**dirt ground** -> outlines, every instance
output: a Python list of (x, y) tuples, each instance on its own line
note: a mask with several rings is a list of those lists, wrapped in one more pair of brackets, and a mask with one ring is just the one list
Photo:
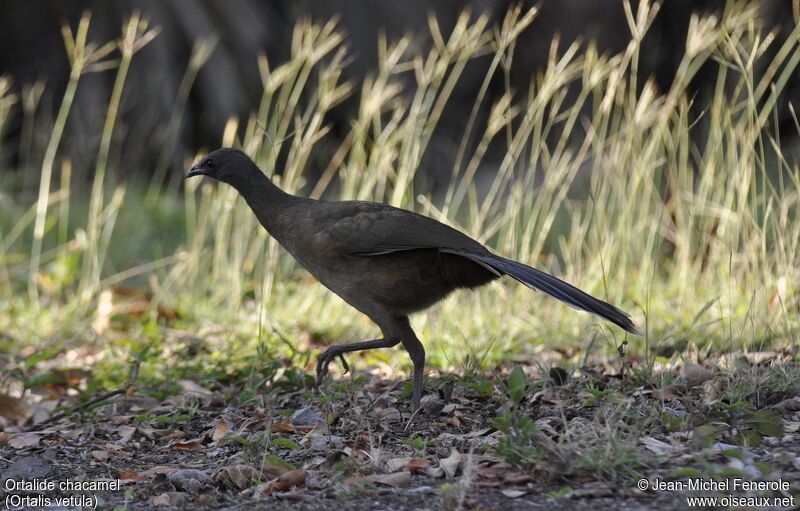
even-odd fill
[[(549, 387), (526, 395), (516, 413), (535, 420), (536, 430), (520, 442), (538, 450), (530, 451), (535, 463), (510, 464), (501, 454), (508, 437), (498, 430), (496, 418), (509, 408), (502, 398), (478, 395), (463, 384), (435, 382), (425, 399), (423, 410), (409, 422), (410, 411), (401, 385), (375, 378), (368, 382), (334, 385), (323, 397), (301, 388), (269, 393), (257, 402), (234, 407), (225, 391), (211, 390), (189, 381), (182, 382), (183, 393), (159, 400), (132, 392), (113, 396), (96, 408), (36, 426), (30, 425), (0, 434), (0, 470), (3, 483), (2, 496), (8, 508), (71, 509), (55, 500), (66, 495), (103, 509), (138, 509), (163, 508), (359, 510), (466, 509), (470, 510), (577, 509), (687, 510), (687, 496), (769, 498), (780, 505), (738, 507), (764, 509), (794, 509), (800, 502), (800, 438), (797, 431), (798, 396), (780, 402), (785, 424), (780, 436), (766, 438), (755, 448), (727, 444), (725, 436), (699, 448), (685, 431), (668, 434), (642, 430), (632, 433), (626, 415), (644, 413), (653, 403), (653, 394), (632, 392), (626, 414), (616, 417), (608, 394), (593, 402), (571, 399), (571, 385)], [(764, 491), (672, 491), (651, 489), (656, 482), (693, 479), (731, 482), (736, 478), (786, 485)], [(77, 481), (114, 484), (113, 489), (77, 491), (60, 488), (60, 484)], [(673, 399), (659, 395), (658, 406), (679, 409), (687, 395)], [(56, 488), (22, 486), (25, 482), (54, 483)], [(648, 481), (644, 491), (638, 488), (642, 477)], [(767, 501), (751, 500), (743, 503), (761, 504)]]

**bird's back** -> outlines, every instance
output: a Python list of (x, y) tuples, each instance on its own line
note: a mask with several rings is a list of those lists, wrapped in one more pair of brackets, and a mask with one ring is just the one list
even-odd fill
[(281, 244), (312, 274), (324, 285), (363, 312), (369, 313), (369, 308), (378, 305), (394, 314), (405, 315), (428, 307), (456, 289), (477, 287), (497, 278), (497, 274), (470, 260), (447, 251), (456, 249), (489, 254), (484, 247), (464, 234), (435, 220), (408, 211), (377, 203), (354, 201), (334, 202), (303, 200), (286, 212), (287, 225), (278, 233), (273, 233)]

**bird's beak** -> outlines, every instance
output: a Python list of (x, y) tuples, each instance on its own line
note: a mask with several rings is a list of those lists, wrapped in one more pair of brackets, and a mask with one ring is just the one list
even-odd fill
[(193, 165), (195, 166), (191, 167), (185, 177), (187, 179), (194, 176), (202, 175), (206, 175), (203, 168), (199, 165)]

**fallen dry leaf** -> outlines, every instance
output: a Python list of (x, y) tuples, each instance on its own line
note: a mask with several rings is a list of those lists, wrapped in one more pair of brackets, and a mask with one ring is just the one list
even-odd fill
[(640, 438), (641, 443), (648, 449), (652, 452), (657, 455), (662, 455), (670, 453), (674, 450), (673, 446), (670, 444), (649, 436)]
[(300, 427), (315, 427), (319, 425), (324, 425), (326, 421), (323, 415), (310, 407), (304, 407), (295, 411), (290, 418), (290, 421), (292, 425)]
[(112, 453), (117, 453), (121, 452), (125, 449), (117, 443), (107, 442), (103, 443), (103, 448), (108, 451)]
[(444, 477), (445, 473), (441, 466), (430, 466), (425, 469), (425, 473), (429, 476), (433, 478), (440, 478)]
[(545, 388), (534, 393), (532, 398), (532, 402), (558, 406), (563, 406), (568, 401), (571, 396), (571, 391), (561, 387), (545, 387)]
[(18, 433), (13, 435), (8, 441), (8, 445), (16, 449), (21, 449), (29, 447), (34, 447), (39, 445), (41, 438), (38, 434), (32, 433)]
[(138, 472), (131, 470), (127, 470), (123, 469), (118, 471), (118, 476), (117, 474), (118, 479), (125, 480), (135, 480), (139, 479), (140, 475)]
[(531, 474), (523, 473), (510, 473), (505, 476), (503, 480), (506, 484), (517, 485), (521, 485), (533, 481), (533, 478)]
[(142, 436), (150, 440), (155, 440), (157, 436), (161, 435), (162, 431), (157, 429), (141, 425), (137, 426), (137, 432)]
[(402, 415), (398, 408), (392, 407), (388, 408), (379, 408), (375, 409), (371, 415), (375, 418), (380, 421), (398, 421), (402, 420)]
[(211, 396), (213, 392), (200, 385), (193, 381), (183, 379), (185, 380), (178, 380), (178, 384), (184, 392), (188, 394), (192, 394), (203, 397)]
[(450, 414), (459, 407), (459, 403), (449, 403), (443, 407), (441, 411), (441, 414), (445, 414), (446, 415)]
[(295, 426), (288, 422), (278, 422), (272, 424), (271, 429), (271, 433), (295, 433)]
[(197, 451), (202, 449), (202, 444), (197, 440), (190, 440), (188, 441), (178, 441), (171, 444), (168, 446), (172, 449), (179, 450), (193, 451)]
[(90, 452), (90, 456), (94, 459), (101, 462), (106, 462), (108, 461), (110, 457), (110, 453), (108, 451), (102, 450), (94, 450)]
[(430, 465), (430, 461), (426, 459), (422, 458), (413, 458), (407, 463), (406, 467), (409, 471), (413, 472), (420, 471), (424, 469)]
[(285, 491), (294, 487), (305, 485), (307, 474), (305, 470), (291, 470), (286, 472), (273, 481), (267, 483), (261, 488), (257, 490), (257, 494), (266, 495), (270, 495), (275, 492)]
[(186, 501), (186, 494), (182, 492), (167, 492), (153, 497), (152, 504), (155, 507), (180, 507), (184, 505)]
[(746, 371), (750, 366), (750, 362), (747, 357), (740, 352), (733, 352), (731, 353), (725, 353), (719, 358), (717, 366), (727, 371)]
[(440, 467), (443, 469), (445, 475), (448, 479), (454, 477), (456, 473), (461, 462), (462, 457), (460, 453), (453, 447), (451, 447), (450, 455), (446, 458), (439, 460)]
[(261, 464), (261, 471), (264, 477), (269, 478), (275, 478), (279, 477), (288, 472), (292, 470), (289, 466), (283, 464), (271, 463), (266, 461)]
[(168, 442), (181, 439), (187, 436), (186, 432), (181, 430), (177, 430), (166, 434), (160, 437), (161, 442)]
[(514, 471), (513, 467), (510, 464), (503, 462), (497, 463), (480, 463), (476, 468), (476, 472), (481, 479), (503, 479)]
[(445, 421), (447, 425), (457, 428), (461, 427), (461, 422), (459, 418), (456, 416), (454, 416), (449, 418)]
[(4, 418), (10, 423), (20, 425), (24, 424), (33, 413), (32, 409), (23, 401), (15, 397), (10, 396), (6, 394), (0, 394), (0, 417)]
[(116, 432), (122, 441), (127, 441), (131, 439), (136, 431), (136, 427), (124, 425), (122, 425), (117, 428)]
[(700, 365), (689, 362), (686, 362), (684, 366), (684, 375), (688, 387), (690, 388), (698, 386), (709, 380), (714, 376), (713, 372)]
[(748, 352), (744, 354), (744, 355), (751, 364), (756, 365), (763, 365), (772, 360), (776, 359), (780, 354), (776, 352), (764, 351), (758, 352)]
[(170, 496), (166, 493), (153, 497), (152, 502), (153, 507), (163, 507), (171, 505)]
[(403, 470), (408, 470), (412, 472), (422, 470), (430, 465), (430, 461), (423, 458), (418, 458), (404, 457), (402, 458), (395, 458), (391, 459), (386, 462), (386, 470), (389, 472), (395, 472)]
[(213, 477), (215, 482), (227, 487), (231, 487), (239, 489), (243, 489), (250, 486), (261, 479), (261, 472), (253, 467), (243, 464), (239, 464), (221, 468)]
[(396, 472), (405, 469), (408, 463), (412, 458), (408, 457), (404, 457), (400, 458), (395, 458), (391, 459), (386, 462), (386, 470), (391, 473), (392, 472)]
[(235, 430), (235, 426), (231, 420), (225, 417), (220, 417), (215, 421), (213, 429), (211, 433), (211, 438), (213, 442), (218, 442), (224, 438), (228, 433), (233, 433)]
[[(345, 438), (335, 435), (326, 434), (322, 431), (315, 429), (307, 434), (300, 442), (300, 444), (312, 450), (327, 450), (331, 449), (338, 450), (345, 448)], [(366, 450), (366, 448), (362, 448), (353, 444), (352, 451), (361, 450)]]
[(168, 475), (169, 481), (179, 490), (186, 491), (192, 494), (197, 494), (204, 485), (211, 480), (211, 478), (208, 473), (202, 470), (189, 468), (185, 469), (180, 469)]

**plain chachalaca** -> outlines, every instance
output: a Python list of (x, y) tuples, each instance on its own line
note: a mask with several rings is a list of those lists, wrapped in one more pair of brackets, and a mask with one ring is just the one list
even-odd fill
[(632, 333), (639, 334), (628, 314), (544, 272), (494, 254), (481, 244), (455, 229), (430, 218), (385, 204), (360, 201), (325, 201), (302, 198), (286, 193), (273, 184), (246, 154), (236, 149), (220, 149), (207, 155), (188, 171), (187, 177), (205, 175), (233, 186), (244, 198), (262, 225), (292, 256), (324, 285), (377, 324), (384, 335), (381, 339), (331, 346), (320, 355), (317, 366), (317, 386), (327, 373), (330, 362), (345, 353), (367, 349), (392, 347), (402, 343), (413, 363), (413, 406), (415, 410), (420, 407), (425, 350), (409, 324), (408, 315), (431, 306), (458, 288), (476, 288), (506, 274), (531, 288), (540, 290), (576, 308), (596, 314)]

